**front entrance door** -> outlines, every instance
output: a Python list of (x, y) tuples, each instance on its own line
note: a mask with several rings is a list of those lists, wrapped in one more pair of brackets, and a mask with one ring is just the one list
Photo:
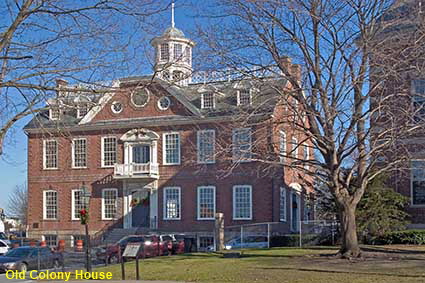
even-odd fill
[(292, 192), (291, 195), (291, 228), (293, 232), (297, 232), (299, 231), (300, 211), (300, 199), (298, 194)]
[(132, 221), (132, 227), (149, 227), (150, 207), (150, 195), (149, 191), (145, 190), (138, 190), (132, 192), (132, 207), (131, 211)]
[(132, 148), (132, 163), (145, 164), (150, 162), (150, 146), (148, 145), (133, 145)]

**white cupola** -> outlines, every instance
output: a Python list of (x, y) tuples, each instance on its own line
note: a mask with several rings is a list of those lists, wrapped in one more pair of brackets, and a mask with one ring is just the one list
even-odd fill
[(172, 18), (171, 27), (167, 28), (161, 36), (154, 38), (151, 42), (151, 44), (155, 49), (156, 56), (154, 69), (156, 76), (169, 82), (184, 86), (188, 85), (191, 81), (192, 69), (192, 49), (195, 43), (186, 37), (183, 32), (175, 27), (174, 14), (174, 0), (172, 6)]

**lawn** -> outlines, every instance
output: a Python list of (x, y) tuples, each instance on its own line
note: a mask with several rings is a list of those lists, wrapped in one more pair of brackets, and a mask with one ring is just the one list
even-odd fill
[[(243, 251), (243, 258), (222, 258), (222, 255), (213, 253), (198, 253), (175, 256), (146, 259), (140, 262), (141, 280), (171, 280), (191, 282), (252, 282), (331, 283), (404, 283), (425, 282), (425, 249), (413, 247), (365, 247), (365, 258), (353, 261), (342, 260), (334, 257), (336, 250), (328, 248), (303, 249), (293, 248), (276, 248), (268, 250), (255, 250)], [(116, 280), (121, 278), (120, 264), (96, 269), (96, 271), (112, 271)], [(135, 262), (128, 262), (126, 266), (126, 279), (135, 279)]]

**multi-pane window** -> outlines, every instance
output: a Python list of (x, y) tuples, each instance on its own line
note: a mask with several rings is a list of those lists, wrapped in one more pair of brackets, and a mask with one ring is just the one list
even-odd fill
[(279, 134), (279, 144), (280, 162), (282, 163), (284, 162), (286, 153), (286, 135), (284, 131), (280, 131)]
[(205, 186), (201, 187), (198, 187), (197, 195), (198, 205), (198, 219), (206, 220), (207, 219), (209, 220), (214, 219), (215, 215), (215, 187), (213, 186)]
[(59, 120), (60, 118), (60, 116), (61, 112), (59, 107), (57, 106), (52, 106), (49, 111), (50, 120)]
[(163, 160), (165, 165), (169, 165), (180, 164), (180, 137), (179, 133), (167, 133), (163, 135)]
[(117, 161), (117, 138), (115, 137), (102, 137), (102, 167), (107, 167), (114, 166), (114, 165)]
[(46, 169), (57, 169), (58, 167), (58, 144), (56, 140), (44, 140), (43, 143), (43, 168)]
[(214, 237), (208, 236), (202, 236), (200, 237), (199, 238), (199, 251), (206, 251), (208, 247), (213, 246), (214, 244)]
[(293, 159), (299, 158), (298, 157), (298, 148), (299, 148), (297, 139), (294, 136), (291, 141), (292, 146), (291, 151), (291, 155)]
[(412, 97), (414, 116), (415, 121), (420, 121), (424, 119), (425, 117), (425, 80), (414, 80), (413, 83), (413, 97)]
[(72, 146), (73, 156), (73, 168), (83, 168), (87, 166), (87, 139), (83, 138), (78, 138), (80, 139), (74, 139), (73, 142)]
[(238, 185), (233, 187), (233, 219), (238, 220), (251, 220), (252, 218), (252, 187), (248, 185)]
[(190, 47), (186, 47), (185, 50), (185, 61), (189, 64), (191, 64), (191, 49)]
[(303, 146), (303, 158), (305, 163), (304, 167), (307, 169), (309, 164), (308, 162), (310, 158), (309, 149), (309, 147), (307, 143), (304, 143)]
[(48, 247), (56, 247), (58, 243), (58, 239), (57, 235), (53, 235), (49, 234), (51, 235), (44, 235), (43, 237), (45, 242)]
[(201, 102), (201, 108), (204, 109), (212, 109), (215, 107), (214, 94), (215, 93), (209, 92), (205, 93), (202, 93)]
[(242, 89), (238, 91), (238, 105), (251, 105), (251, 93), (250, 89)]
[(282, 187), (280, 189), (280, 208), (279, 212), (280, 217), (280, 221), (286, 221), (286, 208), (287, 204), (286, 203), (286, 189)]
[(425, 205), (425, 160), (415, 160), (411, 161), (411, 186), (412, 186), (411, 190), (412, 196), (411, 194), (412, 202), (411, 200), (412, 205)]
[(116, 219), (117, 207), (118, 192), (117, 189), (103, 189), (102, 192), (102, 218), (103, 220), (107, 220)]
[(47, 191), (43, 191), (43, 218), (47, 220), (52, 219), (57, 219), (58, 213), (58, 212), (57, 191), (49, 190)]
[(81, 118), (85, 116), (88, 112), (88, 105), (86, 104), (81, 104), (83, 105), (79, 105), (77, 109), (77, 118)]
[(249, 161), (251, 157), (251, 129), (249, 128), (239, 128), (233, 130), (233, 134), (232, 139), (233, 145), (232, 149), (233, 153), (233, 158), (234, 162), (238, 162)]
[(164, 219), (169, 220), (173, 220), (171, 219), (179, 220), (180, 218), (181, 212), (181, 201), (180, 188), (178, 187), (166, 187), (168, 188), (164, 188)]
[(79, 213), (81, 210), (86, 208), (86, 206), (84, 200), (83, 190), (72, 190), (72, 220), (79, 220), (80, 218), (80, 213)]
[(174, 59), (177, 60), (181, 59), (182, 57), (182, 45), (180, 44), (174, 44)]
[(160, 45), (160, 60), (168, 61), (169, 59), (169, 47), (168, 43), (164, 43)]
[(203, 130), (197, 132), (197, 141), (198, 159), (198, 163), (214, 163), (215, 161), (215, 131), (213, 130)]

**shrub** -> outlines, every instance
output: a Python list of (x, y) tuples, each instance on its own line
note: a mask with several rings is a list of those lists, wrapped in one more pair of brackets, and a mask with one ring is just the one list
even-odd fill
[(425, 244), (425, 230), (406, 230), (402, 231), (397, 231), (388, 233), (382, 236), (376, 237), (372, 239), (370, 243), (373, 244), (406, 244), (421, 245)]

